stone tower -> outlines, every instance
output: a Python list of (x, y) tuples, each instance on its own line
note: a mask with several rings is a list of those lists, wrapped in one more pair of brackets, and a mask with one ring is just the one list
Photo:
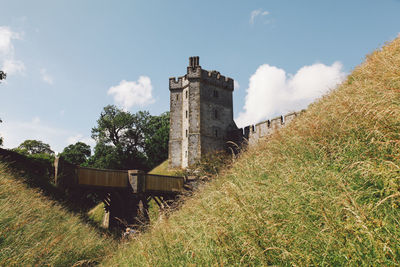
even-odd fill
[(234, 84), (232, 79), (221, 75), (216, 71), (209, 71), (202, 69), (199, 63), (199, 57), (190, 57), (186, 75), (177, 78), (173, 77), (169, 79), (170, 101), (170, 127), (169, 150), (169, 163), (170, 167), (178, 167), (185, 168), (193, 164), (204, 155), (210, 152), (216, 151), (224, 149), (228, 132), (237, 129), (236, 125), (233, 119), (233, 106), (232, 95), (234, 88)]

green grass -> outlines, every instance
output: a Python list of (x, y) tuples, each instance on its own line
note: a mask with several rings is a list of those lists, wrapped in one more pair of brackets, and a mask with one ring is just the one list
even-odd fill
[(169, 175), (173, 176), (177, 175), (181, 175), (182, 171), (183, 170), (177, 169), (169, 169), (169, 164), (168, 160), (166, 160), (147, 173), (151, 174), (164, 175)]
[(28, 186), (20, 176), (0, 161), (0, 266), (30, 266), (34, 265), (41, 266), (47, 265), (56, 266), (70, 266), (76, 263), (85, 264), (92, 264), (98, 262), (104, 257), (110, 254), (116, 246), (115, 242), (110, 238), (98, 233), (95, 229), (89, 226), (76, 216), (67, 211), (56, 202), (43, 196), (41, 192)]
[(387, 266), (400, 265), (400, 49), (400, 38), (368, 56), (365, 63), (358, 67), (340, 87), (310, 106), (305, 113), (272, 137), (244, 153), (233, 163), (233, 167), (222, 174), (185, 202), (181, 209), (167, 217), (159, 219), (148, 232), (142, 234), (118, 250), (113, 257), (103, 262), (104, 266), (170, 266), (249, 265), (364, 265)]

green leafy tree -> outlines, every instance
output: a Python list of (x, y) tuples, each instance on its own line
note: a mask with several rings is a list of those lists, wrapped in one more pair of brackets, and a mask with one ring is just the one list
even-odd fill
[(149, 170), (163, 161), (168, 157), (169, 117), (169, 112), (164, 113), (159, 116), (152, 116), (146, 111), (140, 111), (134, 114), (120, 109), (113, 105), (108, 105), (103, 109), (97, 122), (97, 126), (92, 129), (92, 136), (96, 141), (96, 145), (94, 149), (94, 154), (88, 162), (89, 166), (100, 168), (136, 169)]
[(50, 149), (50, 145), (37, 140), (26, 140), (22, 143), (15, 149), (14, 150), (22, 154), (27, 155), (45, 154), (54, 155), (54, 151)]
[(37, 140), (26, 140), (17, 147), (12, 150), (17, 152), (26, 156), (35, 162), (40, 164), (43, 168), (40, 170), (35, 170), (42, 173), (42, 176), (47, 177), (51, 179), (54, 170), (53, 166), (54, 158), (54, 151), (50, 149), (50, 145)]
[(118, 154), (116, 149), (115, 147), (111, 145), (107, 145), (102, 142), (98, 142), (94, 148), (94, 154), (88, 159), (87, 164), (88, 166), (96, 168), (117, 169), (121, 169), (122, 167), (121, 159), (121, 155)]
[(76, 144), (72, 144), (64, 148), (63, 152), (59, 155), (61, 156), (68, 162), (75, 165), (81, 165), (87, 161), (87, 160), (91, 155), (91, 151), (90, 146), (82, 142), (77, 142)]
[(166, 112), (158, 116), (152, 116), (146, 128), (145, 135), (145, 149), (146, 155), (148, 159), (148, 164), (150, 168), (157, 166), (168, 158), (168, 143), (169, 139), (170, 119), (170, 112)]
[(146, 159), (144, 151), (145, 144), (144, 133), (146, 127), (151, 117), (148, 112), (139, 111), (136, 115), (120, 109), (113, 105), (108, 105), (103, 109), (97, 122), (97, 126), (92, 129), (92, 138), (96, 139), (96, 144), (94, 154), (89, 163), (91, 166), (103, 168), (139, 169), (147, 169), (146, 163)]

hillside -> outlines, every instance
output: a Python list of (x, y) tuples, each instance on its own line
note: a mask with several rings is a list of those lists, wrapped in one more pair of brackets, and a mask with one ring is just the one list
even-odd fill
[(70, 266), (76, 263), (85, 264), (91, 264), (99, 262), (101, 258), (109, 254), (116, 245), (113, 240), (98, 233), (79, 218), (66, 210), (54, 201), (45, 196), (39, 191), (28, 186), (25, 181), (30, 178), (21, 177), (23, 171), (27, 176), (32, 175), (25, 170), (10, 169), (0, 160), (0, 266), (30, 266), (34, 265), (41, 266), (47, 265), (56, 266)]
[(187, 200), (181, 209), (167, 218), (163, 217), (146, 233), (140, 235), (117, 252), (113, 258), (103, 263), (107, 266), (134, 266), (239, 265), (396, 265), (400, 263), (400, 191), (400, 38), (367, 56), (366, 62), (354, 70), (340, 87), (310, 106), (305, 113), (268, 140), (242, 154), (231, 169), (215, 179), (193, 197)]

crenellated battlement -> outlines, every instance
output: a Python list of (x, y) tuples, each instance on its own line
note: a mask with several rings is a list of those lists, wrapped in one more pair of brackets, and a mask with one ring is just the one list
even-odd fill
[(185, 88), (188, 84), (188, 80), (185, 75), (180, 77), (170, 77), (169, 80), (169, 89), (172, 90), (177, 89), (181, 89)]
[[(183, 76), (169, 78), (170, 101), (170, 118), (169, 159), (171, 167), (178, 167), (185, 168), (192, 165), (204, 155), (208, 153), (225, 149), (225, 142), (228, 137), (228, 132), (237, 128), (233, 118), (233, 104), (232, 93), (234, 89), (234, 84), (233, 79), (222, 75), (217, 71), (210, 71), (202, 69), (199, 63), (199, 57), (189, 57), (189, 63), (187, 67), (187, 73)], [(238, 133), (239, 140), (242, 140), (242, 135)]]
[(253, 145), (263, 138), (267, 138), (280, 129), (288, 124), (300, 114), (300, 112), (293, 112), (267, 120), (239, 129), (233, 119), (233, 101), (232, 97), (234, 88), (234, 80), (226, 76), (215, 70), (210, 71), (202, 69), (199, 63), (199, 57), (190, 57), (187, 72), (183, 77), (169, 77), (170, 101), (170, 127), (169, 150), (169, 163), (170, 167), (186, 168), (194, 164), (204, 155), (220, 150), (229, 149), (235, 153), (239, 153), (241, 146)]
[(202, 70), (201, 75), (201, 80), (205, 82), (212, 85), (233, 91), (234, 89), (234, 83), (233, 79), (222, 75), (217, 71), (212, 71)]
[(169, 86), (170, 90), (173, 89), (181, 89), (183, 87), (182, 83), (183, 77), (177, 77), (179, 78), (174, 77), (170, 77), (169, 80)]
[[(285, 115), (276, 117), (270, 120), (266, 120), (258, 123), (254, 125), (250, 125), (236, 130), (247, 140), (249, 145), (254, 145), (262, 138), (268, 137), (281, 128), (286, 126), (295, 118), (301, 113), (305, 111), (303, 110), (299, 112), (292, 112)], [(239, 133), (235, 133), (236, 135)]]

